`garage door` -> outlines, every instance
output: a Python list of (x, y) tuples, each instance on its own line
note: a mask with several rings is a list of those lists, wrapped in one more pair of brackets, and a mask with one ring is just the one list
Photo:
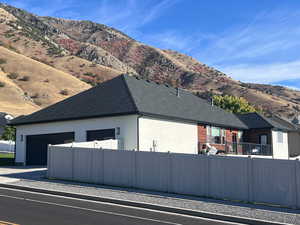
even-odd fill
[(55, 145), (53, 144), (58, 144), (69, 143), (73, 141), (74, 141), (74, 132), (70, 132), (68, 133), (57, 133), (53, 134), (33, 135), (27, 136), (26, 141), (26, 164), (29, 165), (46, 165), (47, 163), (47, 146), (50, 144)]
[(102, 140), (115, 139), (115, 129), (104, 129), (102, 130), (93, 130), (87, 131), (87, 141)]

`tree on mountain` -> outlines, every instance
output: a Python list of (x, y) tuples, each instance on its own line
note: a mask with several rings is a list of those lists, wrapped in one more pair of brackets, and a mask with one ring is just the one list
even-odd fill
[(257, 112), (261, 112), (261, 110), (256, 108), (252, 105), (245, 99), (242, 97), (238, 97), (227, 95), (223, 96), (219, 95), (213, 95), (213, 104), (220, 107), (225, 110), (229, 112), (236, 113), (244, 113)]

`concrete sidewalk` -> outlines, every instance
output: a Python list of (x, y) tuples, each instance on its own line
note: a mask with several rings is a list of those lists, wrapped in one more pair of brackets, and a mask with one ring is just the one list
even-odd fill
[(52, 191), (57, 191), (66, 193), (110, 199), (116, 199), (122, 201), (128, 201), (132, 202), (156, 205), (164, 207), (171, 207), (200, 212), (237, 217), (289, 224), (300, 224), (300, 210), (296, 210), (283, 208), (249, 204), (237, 202), (221, 200), (174, 194), (141, 190), (135, 189), (116, 187), (98, 185), (72, 182), (55, 180), (49, 180), (45, 178), (46, 174), (46, 169), (40, 168), (24, 168), (20, 170), (13, 168), (8, 168), (5, 172), (1, 172), (3, 168), (0, 168), (0, 183), (3, 178), (18, 179), (14, 181), (12, 179), (8, 184), (28, 188), (34, 188)]
[(37, 178), (35, 179), (40, 179), (46, 176), (45, 175), (46, 168), (36, 167), (29, 167), (21, 166), (15, 167), (17, 166), (12, 166), (10, 167), (0, 167), (0, 183), (8, 183), (20, 181), (22, 179), (26, 179), (31, 180)]

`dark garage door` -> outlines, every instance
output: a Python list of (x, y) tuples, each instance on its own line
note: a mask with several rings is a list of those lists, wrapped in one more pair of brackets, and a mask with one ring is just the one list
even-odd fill
[(68, 133), (44, 134), (42, 135), (33, 135), (27, 136), (26, 141), (26, 164), (29, 165), (46, 165), (47, 163), (47, 146), (50, 144), (55, 145), (53, 144), (58, 144), (69, 143), (73, 141), (74, 141), (74, 135), (73, 131)]
[(115, 139), (115, 129), (104, 129), (102, 130), (93, 130), (87, 131), (87, 141), (102, 140)]

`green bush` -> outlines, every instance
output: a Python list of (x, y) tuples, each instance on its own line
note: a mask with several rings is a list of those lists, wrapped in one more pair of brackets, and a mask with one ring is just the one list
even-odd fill
[(4, 82), (0, 82), (0, 88), (5, 87), (5, 83)]
[(12, 126), (6, 126), (4, 130), (4, 132), (1, 138), (4, 140), (10, 140), (15, 141), (15, 134), (16, 128)]
[(213, 98), (213, 101), (214, 105), (218, 106), (225, 110), (229, 112), (236, 113), (243, 113), (258, 112), (262, 112), (261, 110), (256, 108), (252, 105), (245, 99), (241, 97), (231, 96), (227, 95), (223, 96), (219, 95), (215, 95), (211, 98)]

